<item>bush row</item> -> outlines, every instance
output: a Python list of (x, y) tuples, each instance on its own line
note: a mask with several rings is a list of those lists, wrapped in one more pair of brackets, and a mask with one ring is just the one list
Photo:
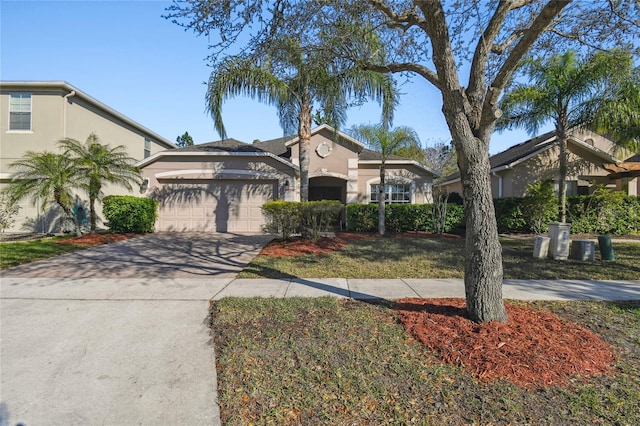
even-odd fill
[(121, 233), (145, 233), (154, 231), (154, 224), (157, 217), (158, 201), (148, 198), (129, 196), (108, 196), (103, 199), (103, 213), (108, 222), (109, 227), (112, 232)]
[[(396, 233), (421, 231), (426, 232), (436, 232), (438, 228), (437, 212), (434, 212), (434, 204), (388, 204), (385, 210), (385, 227), (388, 232)], [(378, 204), (348, 204), (346, 208), (347, 231), (364, 232), (372, 232), (378, 229)], [(462, 206), (448, 203), (442, 232), (450, 232), (459, 229), (462, 225), (464, 214)]]
[[(634, 234), (640, 232), (640, 198), (624, 195), (623, 193), (605, 190), (597, 191), (590, 195), (567, 197), (567, 222), (571, 223), (571, 233), (611, 234), (615, 235)], [(494, 200), (499, 232), (504, 233), (540, 233), (548, 231), (548, 223), (557, 221), (558, 217), (557, 210), (558, 201), (555, 196), (549, 201), (543, 201), (537, 200), (533, 197), (503, 198)]]
[(299, 234), (310, 237), (316, 241), (319, 237), (321, 232), (326, 232), (333, 226), (337, 224), (344, 206), (338, 201), (329, 200), (302, 202), (293, 202), (278, 200), (266, 202), (262, 207), (262, 210), (266, 223), (263, 227), (264, 232), (281, 235), (285, 239), (289, 238), (294, 234)]

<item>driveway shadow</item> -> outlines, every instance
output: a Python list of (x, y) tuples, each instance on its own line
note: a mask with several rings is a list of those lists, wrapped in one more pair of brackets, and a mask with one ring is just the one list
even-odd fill
[(233, 277), (257, 255), (261, 248), (274, 237), (266, 235), (252, 235), (201, 233), (155, 233), (116, 243), (95, 247), (7, 269), (0, 272), (3, 277), (85, 278), (170, 278)]

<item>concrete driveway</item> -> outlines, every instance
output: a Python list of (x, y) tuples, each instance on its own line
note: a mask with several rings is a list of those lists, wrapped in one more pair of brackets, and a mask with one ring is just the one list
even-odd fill
[(76, 424), (109, 425), (147, 424), (217, 424), (219, 420), (213, 347), (208, 326), (208, 300), (227, 286), (239, 271), (270, 238), (265, 236), (249, 236), (210, 234), (153, 234), (113, 244), (98, 247), (2, 271), (0, 289), (0, 425)]

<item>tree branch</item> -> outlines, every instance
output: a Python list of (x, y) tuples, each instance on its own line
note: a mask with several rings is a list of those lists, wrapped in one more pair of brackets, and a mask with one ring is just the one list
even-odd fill
[(516, 40), (521, 37), (524, 32), (523, 30), (517, 30), (512, 34), (510, 35), (504, 43), (498, 44), (494, 44), (491, 48), (491, 52), (499, 55), (503, 54), (506, 49)]
[(550, 0), (543, 8), (530, 27), (524, 31), (522, 36), (500, 68), (494, 80), (491, 84), (484, 102), (482, 117), (483, 123), (495, 121), (494, 108), (498, 103), (498, 99), (502, 91), (512, 76), (521, 60), (527, 53), (537, 38), (547, 29), (550, 24), (558, 15), (572, 0)]
[(419, 25), (425, 21), (410, 9), (401, 14), (396, 13), (388, 4), (381, 0), (369, 0), (369, 3), (376, 9), (383, 13), (391, 22), (387, 23), (388, 28), (399, 28), (406, 30), (415, 25)]
[(425, 66), (412, 62), (408, 62), (406, 63), (390, 63), (382, 65), (378, 65), (370, 63), (360, 63), (359, 67), (366, 71), (373, 71), (383, 73), (413, 72), (421, 76), (437, 87), (440, 88), (440, 82), (437, 74), (432, 70)]
[(480, 101), (484, 96), (486, 84), (485, 73), (489, 55), (493, 42), (499, 33), (502, 26), (511, 8), (511, 2), (505, 1), (499, 3), (477, 44), (473, 58), (469, 78), (468, 94), (472, 99)]

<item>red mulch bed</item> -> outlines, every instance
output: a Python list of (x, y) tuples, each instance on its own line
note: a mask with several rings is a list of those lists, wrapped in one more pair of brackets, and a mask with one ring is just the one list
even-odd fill
[(446, 363), (461, 365), (473, 372), (476, 378), (489, 381), (500, 378), (505, 378), (526, 389), (535, 386), (565, 385), (577, 378), (602, 374), (611, 370), (616, 361), (611, 346), (594, 333), (575, 323), (560, 319), (552, 313), (507, 303), (506, 307), (509, 318), (507, 323), (492, 322), (484, 324), (473, 323), (468, 319), (464, 299), (422, 299), (408, 298), (397, 301), (400, 320), (408, 331), (428, 348), (438, 353)]
[[(371, 233), (341, 232), (332, 237), (322, 237), (316, 242), (309, 238), (297, 237), (288, 240), (276, 239), (267, 244), (260, 253), (261, 255), (274, 257), (311, 255), (325, 254), (342, 249), (348, 242), (372, 238), (381, 238), (380, 234)], [(464, 237), (453, 234), (434, 234), (422, 232), (409, 232), (411, 233), (393, 234), (385, 235), (385, 238), (394, 238), (398, 237), (413, 238), (459, 239)]]
[(142, 234), (135, 234), (131, 233), (125, 234), (114, 234), (106, 233), (108, 234), (96, 233), (90, 233), (77, 237), (62, 239), (55, 242), (61, 244), (80, 244), (84, 245), (93, 246), (116, 242), (140, 236)]
[(333, 237), (321, 237), (317, 242), (309, 238), (297, 237), (285, 240), (281, 239), (274, 239), (261, 250), (260, 255), (273, 257), (294, 256), (326, 254), (341, 249), (350, 241), (359, 240), (378, 237), (376, 234), (358, 233), (340, 233)]

